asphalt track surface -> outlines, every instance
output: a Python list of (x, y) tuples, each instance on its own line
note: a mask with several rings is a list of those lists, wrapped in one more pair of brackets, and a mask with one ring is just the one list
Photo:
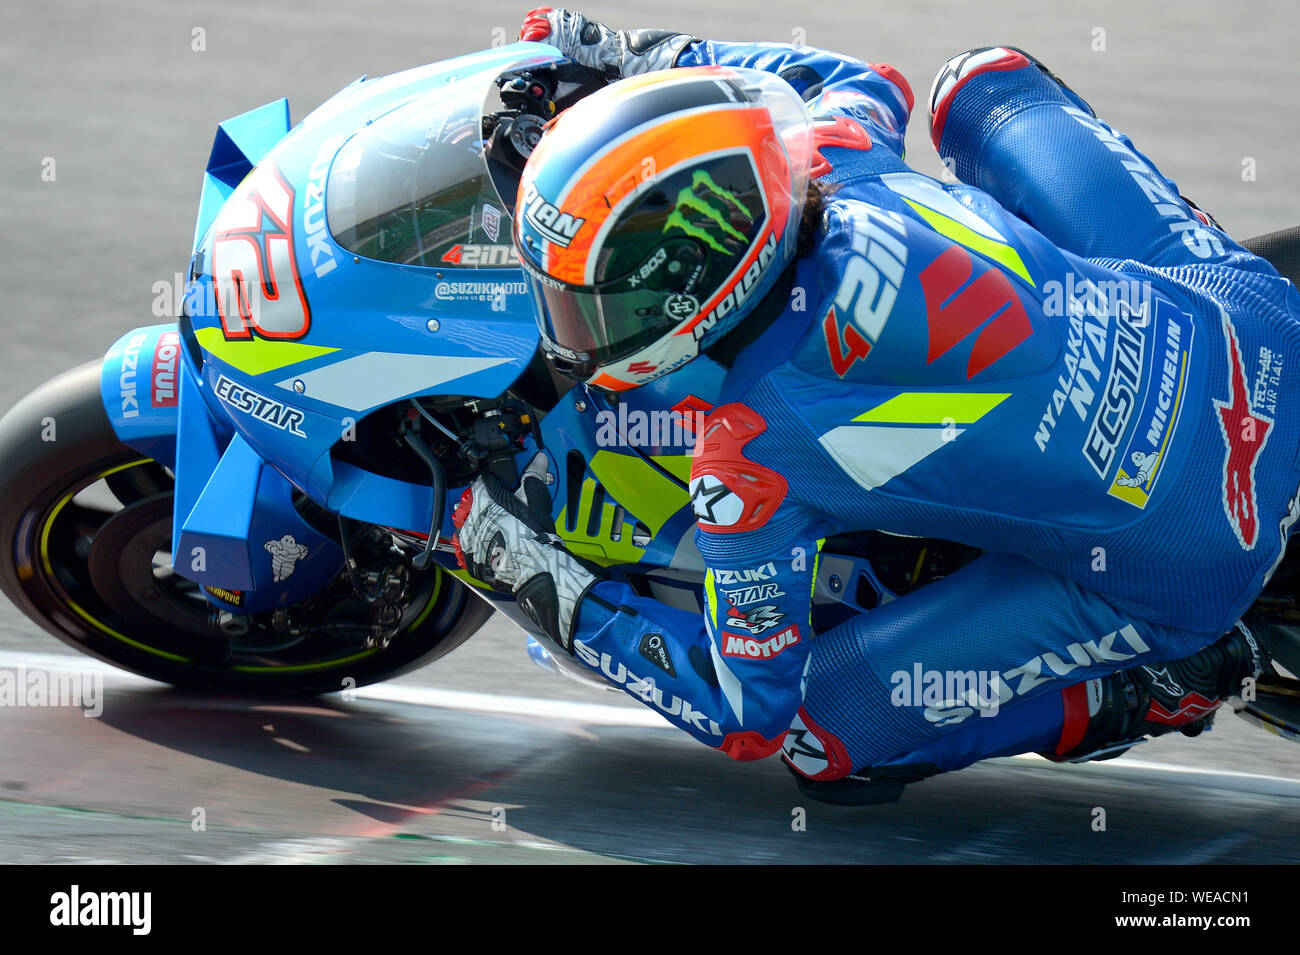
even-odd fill
[[(1162, 738), (1105, 765), (1058, 767), (1033, 758), (995, 761), (913, 787), (900, 804), (863, 810), (829, 808), (801, 799), (780, 764), (735, 765), (685, 738), (627, 699), (548, 675), (525, 659), (522, 636), (499, 617), (444, 662), (346, 700), (256, 701), (195, 697), (109, 671), (65, 648), (5, 603), (0, 608), (0, 667), (83, 668), (104, 678), (104, 713), (90, 720), (73, 708), (0, 708), (0, 862), (1157, 862), (1293, 862), (1300, 858), (1300, 750), (1226, 715), (1204, 738)], [(98, 355), (128, 327), (158, 321), (155, 282), (169, 283), (186, 266), (200, 175), (218, 120), (287, 94), (294, 120), (360, 73), (385, 73), (486, 46), (513, 33), (527, 5), (503, 2), (346, 4), (117, 2), (111, 5), (46, 1), (0, 8), (0, 323), (0, 406), (7, 407), (48, 376)], [(895, 64), (918, 91), (908, 153), (921, 172), (940, 170), (927, 139), (923, 100), (933, 73), (952, 53), (993, 42), (1021, 46), (1047, 62), (1235, 234), (1242, 237), (1295, 223), (1300, 137), (1290, 106), (1300, 73), (1293, 46), (1300, 15), (1286, 3), (936, 3), (698, 4), (666, 0), (649, 13), (629, 3), (585, 5), (587, 12), (618, 26), (667, 26), (725, 39), (797, 40)], [(201, 808), (207, 828), (191, 826)]]

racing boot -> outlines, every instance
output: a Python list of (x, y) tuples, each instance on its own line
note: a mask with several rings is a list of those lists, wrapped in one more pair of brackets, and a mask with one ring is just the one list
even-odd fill
[(1270, 627), (1246, 619), (1215, 643), (1182, 660), (1142, 666), (1071, 686), (1064, 690), (1065, 716), (1061, 737), (1055, 750), (1039, 754), (1054, 761), (1080, 761), (1113, 758), (1144, 739), (1177, 730), (1188, 736), (1196, 736), (1208, 728), (1218, 707), (1230, 697), (1240, 697), (1246, 684), (1269, 669), (1272, 652)]
[[(1096, 113), (1089, 103), (1041, 61), (1023, 49), (1012, 46), (978, 47), (959, 54), (949, 59), (936, 75), (931, 87), (928, 102), (931, 139), (935, 149), (939, 152), (943, 128), (950, 107), (959, 90), (974, 76), (990, 72), (1016, 70), (1031, 65), (1058, 87), (1071, 104), (1096, 118)], [(1180, 195), (1199, 221), (1222, 231), (1222, 227), (1213, 216), (1190, 199)], [(1172, 189), (1177, 189), (1172, 181), (1166, 180)], [(967, 179), (959, 173), (959, 178)]]
[(939, 768), (933, 764), (922, 763), (885, 767), (865, 767), (839, 779), (831, 780), (811, 779), (801, 774), (787, 761), (786, 766), (794, 777), (799, 790), (806, 797), (832, 805), (857, 806), (886, 804), (899, 801), (907, 785), (924, 780), (939, 773)]

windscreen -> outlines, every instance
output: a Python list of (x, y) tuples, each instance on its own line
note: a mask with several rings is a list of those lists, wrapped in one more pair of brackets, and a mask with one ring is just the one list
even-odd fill
[(501, 108), (494, 83), (454, 82), (399, 108), (368, 125), (344, 145), (333, 162), (325, 190), (329, 229), (339, 245), (359, 256), (406, 265), (429, 267), (506, 267), (518, 264), (512, 249), (510, 220), (491, 182), (484, 156), (482, 115)]

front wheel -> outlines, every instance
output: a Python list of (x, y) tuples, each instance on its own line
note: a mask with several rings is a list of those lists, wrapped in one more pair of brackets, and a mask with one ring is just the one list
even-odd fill
[(172, 476), (167, 469), (119, 442), (102, 407), (99, 385), (100, 362), (92, 362), (52, 379), (18, 403), (0, 421), (0, 587), (23, 613), (62, 641), (94, 657), (149, 678), (192, 690), (276, 695), (321, 693), (378, 682), (431, 662), (462, 643), (488, 619), (493, 609), (453, 576), (434, 566), (412, 581), (414, 598), (410, 621), (385, 645), (370, 645), (353, 629), (328, 625), (287, 634), (255, 616), (246, 632), (220, 633), (214, 628), (210, 606), (196, 584), (171, 571)]

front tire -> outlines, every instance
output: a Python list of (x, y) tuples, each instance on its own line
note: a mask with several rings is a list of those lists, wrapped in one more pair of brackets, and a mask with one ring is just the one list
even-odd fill
[(323, 693), (378, 682), (431, 662), (462, 643), (490, 617), (493, 608), (448, 572), (436, 567), (422, 583), (420, 613), (386, 646), (351, 646), (336, 636), (308, 636), (289, 646), (266, 627), (228, 645), (211, 629), (208, 606), (197, 586), (169, 570), (172, 477), (164, 467), (119, 442), (113, 431), (100, 397), (100, 362), (95, 361), (58, 376), (29, 394), (0, 420), (0, 587), (23, 613), (66, 644), (110, 664), (159, 681), (192, 690), (267, 695)]

